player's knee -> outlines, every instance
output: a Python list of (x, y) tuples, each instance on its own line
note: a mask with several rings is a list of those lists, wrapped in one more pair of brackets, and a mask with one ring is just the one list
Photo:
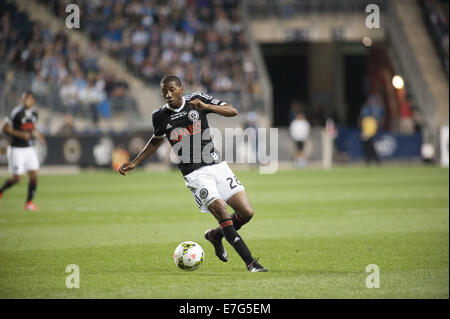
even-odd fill
[(38, 176), (37, 172), (35, 171), (30, 171), (28, 174), (28, 175), (31, 181), (32, 180), (37, 180)]
[(11, 177), (10, 181), (9, 179), (10, 183), (11, 183), (15, 184), (20, 182), (22, 178), (22, 176), (18, 175), (13, 175), (15, 176)]
[(252, 208), (250, 207), (246, 207), (240, 211), (240, 215), (245, 222), (246, 222), (250, 221), (253, 217), (254, 216), (254, 212)]
[(221, 200), (215, 200), (215, 201), (211, 203), (208, 207), (208, 209), (216, 218), (219, 221), (230, 218), (230, 216), (224, 204)]
[(254, 212), (253, 208), (250, 207), (248, 210), (247, 214), (248, 214), (249, 219), (253, 218), (254, 214)]

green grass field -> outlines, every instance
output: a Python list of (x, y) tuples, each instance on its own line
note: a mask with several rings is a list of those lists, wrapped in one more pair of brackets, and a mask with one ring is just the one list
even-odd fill
[[(0, 209), (0, 298), (449, 298), (449, 170), (432, 167), (395, 167), (361, 168), (338, 168), (330, 171), (314, 170), (281, 171), (273, 175), (261, 175), (256, 171), (234, 171), (246, 187), (255, 210), (255, 218), (240, 231), (255, 256), (260, 256), (260, 262), (269, 269), (269, 273), (249, 273), (235, 251), (225, 243), (231, 261), (223, 263), (215, 257), (212, 246), (202, 238), (204, 231), (217, 225), (212, 216), (200, 213), (179, 172), (145, 172), (137, 170), (126, 177), (107, 172), (91, 172), (74, 175), (41, 175), (36, 202), (40, 209), (39, 213), (25, 212), (22, 208), (27, 186), (26, 181), (5, 193)], [(200, 269), (194, 272), (183, 272), (174, 265), (172, 258), (175, 247), (184, 240), (196, 241), (204, 248), (206, 257)], [(66, 289), (66, 267), (75, 263), (80, 269), (80, 289)], [(366, 288), (366, 267), (374, 263), (380, 268), (380, 288)]]

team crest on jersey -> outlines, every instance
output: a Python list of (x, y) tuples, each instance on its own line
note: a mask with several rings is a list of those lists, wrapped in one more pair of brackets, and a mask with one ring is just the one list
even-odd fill
[(200, 191), (200, 197), (203, 199), (205, 199), (208, 195), (209, 194), (207, 189), (206, 188), (202, 188)]
[(199, 114), (197, 110), (192, 110), (188, 112), (188, 116), (189, 120), (193, 121), (197, 121), (199, 118)]

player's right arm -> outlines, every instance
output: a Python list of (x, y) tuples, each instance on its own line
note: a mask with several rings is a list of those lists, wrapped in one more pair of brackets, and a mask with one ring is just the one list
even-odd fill
[(133, 161), (129, 162), (123, 163), (119, 169), (119, 173), (122, 175), (126, 175), (127, 172), (135, 168), (143, 161), (154, 153), (163, 143), (165, 135), (164, 124), (159, 115), (160, 108), (152, 113), (152, 121), (154, 129), (154, 135), (150, 139), (144, 148), (137, 156)]
[(135, 168), (143, 161), (155, 152), (163, 143), (164, 139), (162, 138), (157, 138), (153, 135), (152, 137), (148, 142), (144, 148), (136, 157), (133, 161), (124, 163), (120, 166), (119, 171), (120, 174), (125, 176), (127, 172), (134, 169)]
[(31, 139), (32, 135), (29, 131), (24, 131), (13, 129), (9, 122), (5, 122), (2, 128), (2, 132), (7, 135), (14, 137), (21, 138), (19, 139), (27, 140)]

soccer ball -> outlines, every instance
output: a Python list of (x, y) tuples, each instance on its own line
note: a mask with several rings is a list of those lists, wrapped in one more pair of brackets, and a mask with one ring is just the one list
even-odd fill
[(204, 259), (204, 252), (201, 246), (194, 242), (189, 241), (185, 241), (178, 245), (174, 252), (174, 261), (177, 266), (181, 269), (187, 271), (193, 271), (199, 268), (202, 263)]

